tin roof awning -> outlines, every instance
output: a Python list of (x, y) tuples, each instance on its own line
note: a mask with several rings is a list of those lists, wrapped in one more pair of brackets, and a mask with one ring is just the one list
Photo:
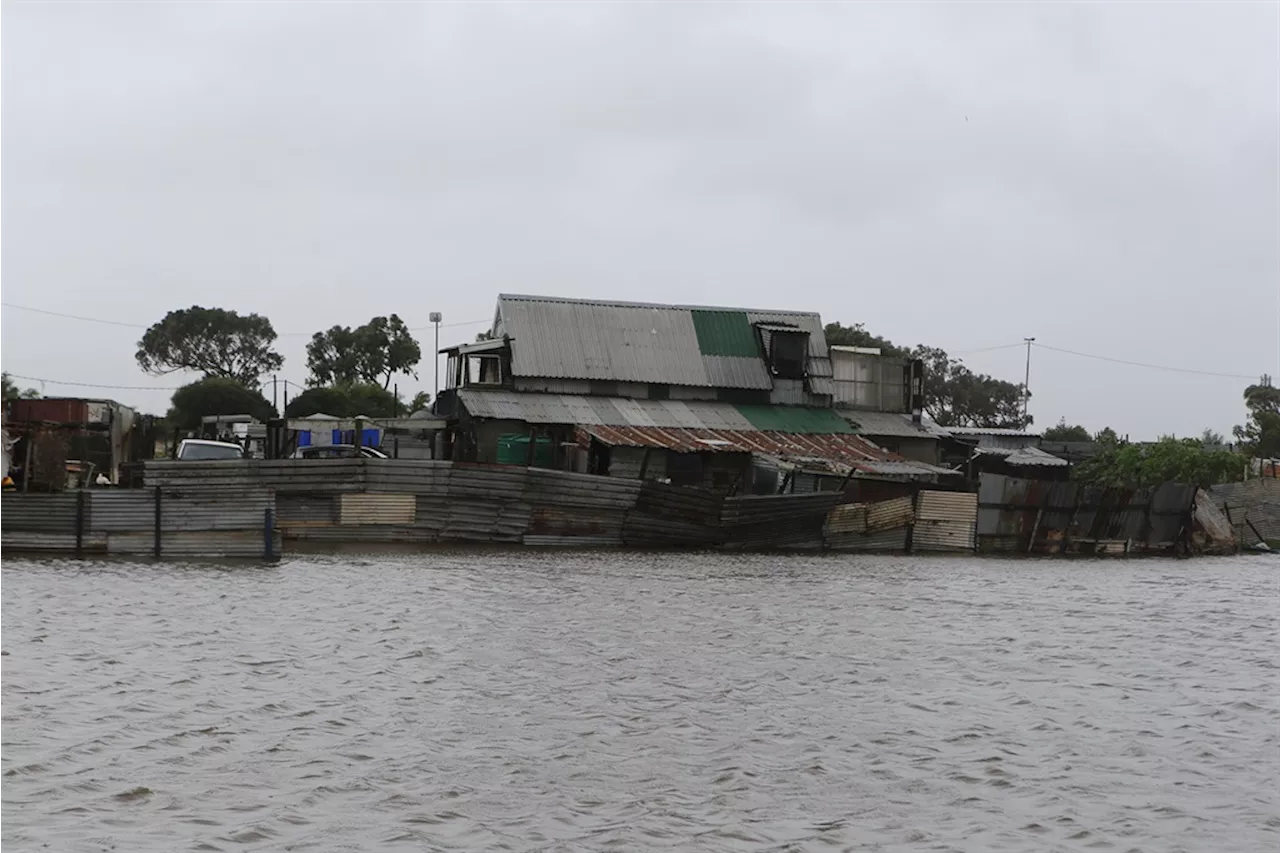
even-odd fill
[(498, 351), (504, 349), (508, 346), (509, 341), (505, 337), (472, 343), (456, 345), (440, 349), (438, 352), (442, 354), (456, 354), (465, 355)]

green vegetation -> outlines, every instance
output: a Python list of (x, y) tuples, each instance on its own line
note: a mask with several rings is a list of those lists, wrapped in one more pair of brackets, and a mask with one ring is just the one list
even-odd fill
[(144, 372), (161, 375), (183, 370), (199, 371), (207, 378), (217, 377), (233, 380), (248, 388), (257, 389), (261, 375), (280, 369), (284, 360), (270, 348), (277, 336), (268, 319), (256, 314), (242, 316), (235, 312), (217, 308), (207, 309), (193, 305), (190, 309), (172, 311), (146, 331), (137, 346), (136, 360)]
[(1165, 437), (1154, 443), (1144, 444), (1123, 443), (1115, 440), (1113, 434), (1098, 439), (1099, 453), (1072, 471), (1074, 479), (1093, 485), (1140, 488), (1154, 486), (1164, 482), (1190, 483), (1203, 487), (1242, 479), (1248, 462), (1242, 454), (1223, 449), (1209, 449), (1198, 439), (1179, 439)]
[(1280, 458), (1280, 390), (1271, 385), (1267, 379), (1262, 383), (1249, 386), (1244, 393), (1245, 404), (1249, 413), (1245, 425), (1234, 427), (1233, 434), (1243, 449), (1252, 458)]
[(375, 383), (346, 383), (338, 385), (310, 388), (289, 401), (285, 411), (287, 418), (304, 418), (320, 413), (346, 418), (363, 415), (373, 418), (388, 418), (408, 413), (391, 392)]
[(365, 324), (356, 328), (334, 326), (325, 332), (317, 332), (307, 346), (307, 362), (313, 384), (320, 385), (339, 385), (380, 382), (383, 388), (389, 387), (393, 376), (401, 373), (416, 377), (413, 368), (421, 361), (421, 348), (397, 314), (389, 317), (375, 317)]
[(900, 347), (885, 339), (867, 332), (861, 323), (848, 327), (836, 322), (825, 325), (824, 332), (828, 345), (878, 347), (884, 355), (902, 358), (919, 358), (925, 363), (924, 411), (937, 423), (944, 426), (1026, 428), (1034, 419), (1023, 415), (1025, 386), (997, 379), (986, 374), (974, 373), (958, 359), (953, 358), (940, 348), (921, 345), (911, 348)]
[(1064, 416), (1056, 425), (1045, 430), (1042, 436), (1045, 441), (1060, 442), (1087, 442), (1092, 441), (1093, 437), (1086, 428), (1080, 425), (1068, 425)]
[(174, 428), (186, 430), (199, 428), (203, 417), (211, 415), (228, 415), (249, 414), (261, 421), (266, 421), (277, 416), (274, 407), (259, 393), (234, 380), (218, 377), (211, 377), (183, 386), (174, 393), (167, 419)]

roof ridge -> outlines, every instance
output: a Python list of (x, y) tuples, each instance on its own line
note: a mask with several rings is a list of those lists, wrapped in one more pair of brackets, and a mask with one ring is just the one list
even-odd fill
[(623, 300), (591, 299), (525, 294), (499, 293), (498, 298), (499, 302), (503, 300), (588, 305), (596, 305), (605, 307), (648, 308), (662, 310), (675, 310), (728, 312), (765, 315), (819, 317), (821, 312), (789, 310), (677, 304), (637, 302)]

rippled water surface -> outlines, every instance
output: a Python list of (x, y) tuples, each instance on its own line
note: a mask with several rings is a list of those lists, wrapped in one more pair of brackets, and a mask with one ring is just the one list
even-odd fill
[(1256, 851), (1280, 849), (1280, 713), (1276, 643), (1280, 558), (1124, 562), (533, 553), (523, 552), (292, 559), (277, 566), (3, 561), (3, 842), (5, 850), (107, 850), (981, 850)]

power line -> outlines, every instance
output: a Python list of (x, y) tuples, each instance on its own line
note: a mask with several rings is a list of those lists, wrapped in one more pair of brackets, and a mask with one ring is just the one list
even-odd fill
[(981, 353), (1014, 348), (1019, 348), (1025, 346), (1025, 342), (1015, 342), (1007, 344), (968, 350), (958, 351), (952, 354), (957, 355), (965, 355)]
[(1256, 376), (1201, 370), (1140, 362), (1081, 352), (1038, 343), (1033, 343), (1034, 348), (1047, 350), (1095, 360), (1164, 371), (1234, 379), (1255, 380)]
[(126, 390), (149, 391), (176, 390), (182, 386), (136, 386), (101, 384), (57, 380), (9, 373), (5, 372), (9, 378), (46, 384), (113, 390)]
[[(5, 307), (55, 317), (99, 324), (140, 329), (148, 329), (147, 325), (84, 316), (54, 311), (6, 302), (0, 302)], [(477, 325), (483, 323), (490, 323), (492, 319), (479, 319), (475, 320), (441, 324), (441, 328), (447, 328)], [(279, 332), (277, 337), (309, 337), (314, 333), (302, 332)], [(418, 327), (409, 327), (410, 331), (426, 331), (435, 329), (434, 325)]]

